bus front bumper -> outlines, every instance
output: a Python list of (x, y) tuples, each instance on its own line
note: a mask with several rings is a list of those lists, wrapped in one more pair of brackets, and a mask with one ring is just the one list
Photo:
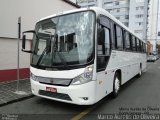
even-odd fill
[[(97, 102), (96, 97), (96, 81), (92, 81), (84, 84), (78, 85), (62, 86), (58, 86), (43, 84), (38, 82), (31, 79), (31, 89), (33, 94), (37, 96), (53, 100), (69, 103), (80, 105), (91, 105)], [(49, 92), (45, 89), (50, 88), (56, 89), (56, 92)]]

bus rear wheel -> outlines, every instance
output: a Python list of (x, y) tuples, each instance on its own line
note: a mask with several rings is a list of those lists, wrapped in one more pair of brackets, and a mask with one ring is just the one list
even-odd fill
[(138, 77), (141, 77), (142, 73), (142, 68), (140, 64), (139, 70)]
[(120, 76), (118, 72), (116, 72), (114, 77), (113, 88), (112, 96), (113, 98), (117, 97), (119, 93), (121, 83), (120, 85)]

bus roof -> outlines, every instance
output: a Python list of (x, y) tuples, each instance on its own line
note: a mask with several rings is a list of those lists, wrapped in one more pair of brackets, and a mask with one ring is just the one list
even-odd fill
[(51, 18), (56, 16), (63, 15), (67, 14), (72, 13), (83, 11), (91, 10), (96, 11), (94, 12), (98, 15), (97, 16), (100, 14), (101, 14), (108, 17), (116, 23), (125, 29), (132, 34), (145, 43), (146, 43), (146, 42), (136, 35), (134, 35), (136, 34), (132, 31), (118, 20), (112, 15), (104, 9), (103, 8), (95, 7), (91, 7), (87, 8), (83, 8), (71, 10), (57, 13), (58, 14), (51, 15), (44, 18), (40, 19), (40, 21)]

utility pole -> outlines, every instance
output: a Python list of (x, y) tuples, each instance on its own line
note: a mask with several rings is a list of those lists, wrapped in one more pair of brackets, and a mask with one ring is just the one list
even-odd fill
[(24, 95), (27, 94), (27, 93), (23, 91), (19, 91), (19, 87), (20, 77), (20, 69), (19, 71), (20, 67), (19, 65), (20, 63), (20, 59), (19, 61), (20, 57), (20, 53), (19, 52), (20, 48), (20, 44), (21, 32), (21, 17), (19, 17), (18, 20), (18, 33), (17, 42), (18, 40), (17, 45), (17, 87), (15, 93), (20, 95)]
[(17, 52), (17, 91), (19, 91), (19, 78), (20, 74), (19, 67), (19, 56), (20, 52), (19, 54), (19, 49), (20, 45), (19, 47), (21, 35), (21, 17), (19, 17), (18, 20), (18, 36), (17, 43), (18, 41), (17, 45), (18, 43)]

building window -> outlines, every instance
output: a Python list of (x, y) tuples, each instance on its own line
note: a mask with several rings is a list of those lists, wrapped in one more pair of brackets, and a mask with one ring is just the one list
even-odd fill
[(125, 19), (125, 16), (120, 16), (120, 19)]
[(135, 24), (139, 26), (142, 26), (143, 24), (143, 22), (136, 22)]
[(117, 12), (120, 12), (120, 9), (117, 9)]
[(125, 15), (125, 19), (129, 19), (129, 15)]
[(128, 27), (129, 23), (128, 25), (128, 22), (123, 22), (124, 25)]
[(119, 20), (120, 18), (121, 17), (117, 17), (115, 18)]
[(137, 18), (143, 18), (144, 15), (143, 14), (139, 14), (134, 16)]
[(104, 2), (104, 4), (106, 7), (110, 7), (113, 6), (113, 2)]
[(134, 32), (138, 34), (143, 32), (143, 30), (135, 30)]
[(119, 4), (118, 0), (116, 3), (115, 1), (115, 5), (119, 5)]
[(136, 10), (144, 10), (144, 6), (138, 6), (137, 8), (136, 6)]
[(78, 5), (80, 3), (87, 3), (96, 2), (98, 0), (77, 0)]
[(121, 3), (119, 4), (127, 4), (129, 2), (124, 0), (119, 2)]
[(105, 10), (109, 12), (109, 13), (112, 12), (112, 9), (107, 9)]
[(136, 3), (144, 2), (144, 0), (136, 0)]

